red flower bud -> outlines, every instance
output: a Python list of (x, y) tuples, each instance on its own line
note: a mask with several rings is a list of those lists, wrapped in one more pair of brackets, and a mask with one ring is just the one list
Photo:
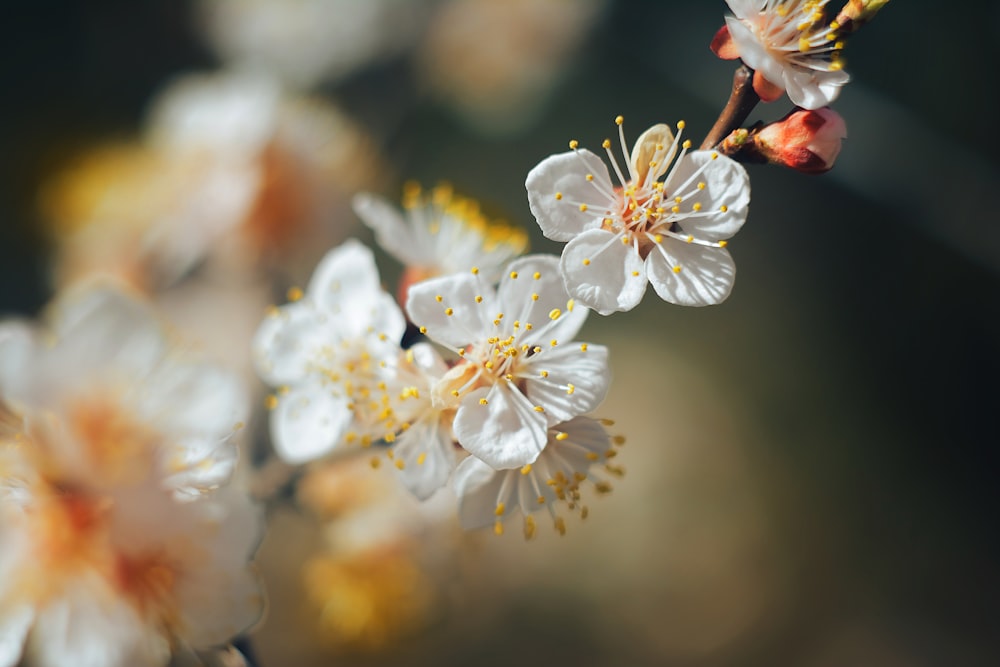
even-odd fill
[(815, 110), (796, 109), (779, 121), (769, 124), (753, 135), (756, 151), (770, 163), (783, 165), (804, 173), (823, 173), (832, 167), (841, 149), (842, 140), (847, 137), (846, 125), (842, 117), (828, 106)]

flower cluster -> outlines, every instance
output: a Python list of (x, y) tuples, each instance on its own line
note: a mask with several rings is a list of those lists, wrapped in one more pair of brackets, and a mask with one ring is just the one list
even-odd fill
[(0, 405), (5, 414), (0, 440), (0, 645), (0, 665), (16, 665), (23, 657), (33, 664), (103, 666), (163, 665), (179, 645), (196, 651), (223, 644), (258, 620), (263, 608), (262, 591), (249, 561), (260, 537), (260, 520), (246, 496), (227, 484), (238, 456), (233, 437), (246, 413), (244, 387), (225, 371), (177, 357), (163, 328), (143, 303), (114, 288), (96, 286), (67, 295), (54, 307), (52, 328), (40, 331), (20, 322), (0, 327)]
[[(43, 201), (62, 236), (57, 296), (45, 325), (0, 321), (0, 665), (161, 666), (192, 653), (215, 665), (215, 651), (248, 630), (263, 614), (263, 593), (252, 562), (263, 524), (249, 494), (275, 502), (293, 498), (320, 522), (329, 548), (304, 560), (303, 576), (327, 633), (343, 643), (373, 646), (418, 626), (434, 587), (408, 551), (425, 519), (384, 520), (396, 503), (371, 503), (354, 466), (379, 468), (403, 482), (392, 491), (410, 502), (455, 494), (460, 526), (503, 534), (510, 518), (520, 517), (526, 540), (536, 535), (539, 514), (547, 514), (556, 533), (565, 534), (567, 514), (588, 517), (587, 493), (606, 494), (624, 471), (616, 459), (625, 440), (596, 414), (611, 389), (610, 349), (580, 334), (591, 311), (607, 316), (639, 307), (649, 284), (661, 300), (684, 307), (720, 304), (733, 291), (736, 267), (727, 245), (749, 216), (750, 177), (742, 163), (765, 162), (816, 174), (832, 168), (847, 132), (844, 120), (829, 107), (849, 80), (841, 58), (845, 36), (868, 22), (889, 0), (852, 0), (834, 16), (824, 0), (727, 0), (732, 13), (711, 43), (717, 56), (740, 61), (729, 103), (698, 148), (686, 136), (686, 122), (654, 124), (629, 145), (622, 115), (599, 155), (570, 140), (569, 150), (543, 158), (525, 177), (526, 202), (542, 236), (564, 245), (560, 254), (527, 254), (529, 232), (486, 215), (475, 201), (457, 196), (449, 186), (404, 186), (401, 210), (377, 194), (357, 192), (382, 163), (364, 134), (331, 106), (283, 90), (289, 82), (309, 88), (396, 52), (423, 31), (443, 44), (429, 51), (428, 63), (470, 48), (497, 20), (507, 41), (530, 34), (550, 63), (522, 91), (539, 100), (604, 0), (587, 0), (569, 23), (547, 3), (415, 2), (408, 17), (442, 4), (445, 27), (458, 18), (476, 28), (454, 43), (452, 30), (379, 30), (400, 15), (388, 2), (376, 2), (339, 28), (356, 40), (330, 40), (314, 19), (333, 10), (314, 0), (284, 21), (267, 19), (287, 2), (203, 0), (203, 18), (219, 53), (239, 55), (245, 70), (178, 80), (156, 103), (144, 140), (103, 152), (45, 190)], [(238, 450), (253, 391), (233, 372), (194, 359), (155, 312), (155, 300), (184, 304), (268, 386), (260, 435), (277, 457), (255, 469)], [(269, 301), (275, 273), (296, 275), (290, 256), (324, 253), (304, 288), (290, 287), (285, 304), (238, 314), (231, 279)], [(384, 288), (373, 250), (353, 238), (327, 251), (342, 230), (327, 223), (348, 203), (384, 251), (404, 265), (396, 296)], [(501, 48), (492, 80), (473, 67), (493, 114), (508, 116), (510, 130), (533, 114), (515, 116), (493, 98), (526, 107), (518, 88), (501, 84), (516, 69)], [(221, 275), (203, 286), (226, 293), (224, 310), (198, 309), (183, 296), (192, 281)], [(778, 121), (741, 127), (754, 107), (786, 95), (796, 107)], [(535, 31), (526, 33), (508, 15), (534, 17)], [(438, 92), (450, 99), (455, 82), (446, 76)], [(93, 273), (112, 274), (123, 283), (97, 282)], [(252, 62), (269, 63), (272, 75), (250, 69)], [(142, 289), (149, 302), (122, 286)]]

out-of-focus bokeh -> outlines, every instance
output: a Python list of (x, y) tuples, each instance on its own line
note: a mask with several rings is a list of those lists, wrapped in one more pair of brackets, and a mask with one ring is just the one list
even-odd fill
[[(875, 667), (1000, 664), (999, 537), (1000, 217), (992, 206), (1000, 184), (996, 67), (986, 48), (1000, 40), (1000, 12), (987, 0), (955, 4), (899, 0), (849, 41), (845, 53), (852, 81), (836, 104), (850, 133), (833, 173), (815, 177), (753, 166), (750, 220), (729, 246), (740, 269), (735, 291), (722, 306), (686, 310), (648, 297), (634, 312), (590, 320), (580, 338), (609, 345), (615, 378), (602, 415), (628, 440), (617, 459), (628, 472), (561, 538), (541, 520), (538, 538), (526, 543), (515, 526), (503, 536), (459, 531), (446, 495), (421, 505), (392, 483), (392, 471), (363, 464), (312, 470), (299, 480), (297, 501), (276, 505), (259, 558), (271, 596), (270, 616), (250, 640), (260, 666), (348, 664), (605, 665)], [(528, 210), (523, 183), (529, 169), (572, 139), (596, 148), (622, 113), (630, 139), (655, 122), (684, 120), (695, 139), (707, 131), (727, 98), (733, 64), (715, 59), (707, 46), (726, 13), (725, 2), (641, 0), (397, 0), (120, 1), (19, 3), (5, 14), (0, 51), (0, 314), (33, 315), (74, 272), (112, 272), (148, 289), (182, 331), (249, 376), (249, 341), (265, 305), (306, 279), (322, 251), (350, 235), (373, 241), (348, 207), (349, 196), (362, 187), (397, 199), (407, 178), (431, 185), (446, 179), (490, 214), (529, 229), (537, 251), (559, 252), (540, 236)], [(774, 120), (790, 109), (785, 99), (759, 108), (751, 119)], [(382, 253), (379, 263), (390, 290), (399, 269)], [(266, 429), (257, 428), (260, 442), (246, 459), (266, 459)]]

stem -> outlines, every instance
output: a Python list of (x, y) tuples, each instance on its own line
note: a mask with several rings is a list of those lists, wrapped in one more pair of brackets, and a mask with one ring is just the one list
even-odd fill
[(734, 130), (741, 126), (760, 100), (752, 85), (753, 71), (745, 65), (741, 65), (734, 74), (731, 95), (725, 107), (699, 148), (703, 150), (715, 147)]

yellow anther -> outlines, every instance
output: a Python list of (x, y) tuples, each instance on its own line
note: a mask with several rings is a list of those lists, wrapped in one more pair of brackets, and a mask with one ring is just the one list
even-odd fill
[(694, 211), (701, 211), (702, 207), (702, 205), (700, 202), (696, 202), (692, 207)]
[(580, 347), (581, 351), (586, 352), (588, 349), (588, 344), (586, 343), (582, 343)]
[(587, 506), (582, 506), (581, 509), (580, 516), (581, 520), (586, 520), (589, 515), (589, 510)]
[(593, 174), (589, 174), (589, 172), (585, 177), (587, 181), (593, 181)]
[(687, 243), (691, 243), (695, 240), (694, 239), (693, 235), (688, 235), (685, 240), (686, 240)]
[(680, 207), (675, 205), (671, 208), (671, 212), (675, 214), (681, 213), (680, 212)]
[(565, 440), (569, 437), (567, 432), (558, 432), (555, 437), (556, 441), (561, 441)]
[(728, 245), (728, 241), (724, 240), (718, 242), (719, 247), (722, 248), (726, 247)]
[(512, 271), (509, 275), (510, 278), (512, 279), (516, 279), (518, 278), (518, 274), (516, 271)]
[(418, 466), (419, 465), (423, 465), (425, 463), (426, 459), (426, 453), (422, 453), (418, 456), (417, 461)]
[(556, 192), (555, 194), (555, 198), (556, 200), (560, 200), (564, 197), (563, 196), (561, 192)]
[(494, 525), (494, 533), (498, 536), (502, 536), (504, 531), (502, 523), (498, 519)]
[(450, 392), (453, 397), (458, 397), (459, 395), (459, 391), (457, 390), (451, 390), (451, 392)]
[(608, 427), (613, 426), (614, 426), (615, 422), (614, 420), (606, 418), (601, 418), (603, 419), (600, 419), (601, 424)]
[(287, 292), (287, 296), (288, 300), (294, 302), (299, 300), (303, 298), (304, 294), (303, 290), (298, 287), (294, 286), (289, 288)]
[(677, 129), (681, 130), (685, 128), (686, 124), (684, 120), (680, 120), (677, 124)]
[(552, 339), (550, 342), (550, 344), (552, 347), (556, 347), (558, 345), (558, 341), (556, 339)]
[(475, 298), (476, 303), (482, 303), (483, 299), (484, 298), (480, 295), (477, 295)]
[(396, 441), (396, 437), (395, 433), (389, 432), (384, 437), (385, 442), (390, 443), (390, 444)]
[(273, 395), (268, 395), (265, 399), (265, 406), (268, 410), (272, 410), (277, 407), (279, 402), (277, 396)]
[(581, 263), (585, 266), (589, 266), (591, 262), (592, 261), (588, 258), (584, 258)]
[(577, 149), (578, 145), (578, 141), (574, 139), (569, 142), (569, 148), (574, 150)]
[(566, 307), (568, 311), (572, 312), (575, 306), (575, 300), (571, 298), (567, 300), (567, 302)]
[(586, 212), (588, 209), (588, 205), (584, 203), (579, 205), (579, 210), (582, 212)]
[(622, 115), (618, 115), (617, 117), (616, 115), (615, 121), (614, 121), (616, 125), (621, 126), (623, 123), (624, 119)]
[(394, 463), (395, 467), (399, 470), (403, 470), (405, 468), (405, 464), (403, 460), (401, 459), (396, 459)]
[(531, 296), (532, 301), (536, 301), (539, 299), (539, 295), (537, 293), (533, 293)]
[(381, 463), (381, 459), (378, 457), (373, 457), (370, 461), (370, 465), (373, 469), (377, 469), (380, 467)]
[(704, 182), (700, 182), (697, 184), (697, 188), (700, 190), (704, 190), (706, 187), (706, 183)]
[(685, 149), (690, 149), (693, 143), (689, 140), (685, 140), (682, 144), (682, 148)]
[(557, 517), (555, 520), (555, 528), (558, 533), (562, 536), (564, 536), (566, 532), (566, 528), (565, 523), (562, 517)]
[(653, 238), (653, 239), (656, 244), (660, 244), (661, 243), (663, 239), (662, 235), (658, 234), (655, 234)]
[(549, 374), (548, 371), (544, 370), (541, 370), (540, 372), (540, 376), (544, 378), (547, 378)]
[(478, 275), (479, 271), (479, 268), (474, 266), (473, 268), (472, 266), (471, 273), (474, 275)]
[(629, 245), (630, 241), (630, 238), (626, 235), (621, 237), (621, 241), (623, 245)]
[(447, 316), (452, 316), (454, 312), (452, 308), (446, 308), (445, 311), (444, 311)]
[(544, 410), (543, 406), (537, 405), (533, 407), (534, 411), (540, 413), (544, 413)]
[(571, 384), (573, 383), (568, 383), (566, 391), (567, 394), (570, 395), (574, 394), (575, 390), (575, 385)]
[(534, 537), (536, 530), (536, 525), (535, 521), (533, 517), (529, 515), (524, 520), (524, 536), (526, 540), (530, 540)]
[(590, 461), (596, 461), (600, 459), (599, 455), (593, 452), (589, 452), (586, 454), (586, 458)]
[(505, 511), (505, 505), (503, 502), (499, 502), (496, 507), (495, 510), (495, 516), (499, 516), (498, 517), (503, 515)]
[(713, 152), (710, 157), (712, 160), (716, 160), (719, 156), (720, 155), (716, 152)]
[(443, 296), (439, 294), (435, 296), (435, 300), (440, 303), (443, 301)]
[(633, 277), (637, 277), (640, 275), (639, 271), (634, 270), (630, 273)]
[(559, 318), (560, 317), (562, 313), (560, 309), (557, 308), (550, 310), (549, 317), (551, 320), (555, 320)]
[(682, 267), (679, 265), (677, 265), (673, 267), (672, 270), (674, 273), (679, 273), (682, 271)]
[(427, 332), (427, 331), (426, 327), (422, 326), (420, 327), (419, 328), (419, 332), (422, 334), (426, 334)]
[(529, 463), (530, 464), (525, 464), (521, 469), (520, 471), (522, 475), (527, 475), (531, 472), (532, 468), (531, 464)]
[(798, 44), (799, 51), (804, 53), (809, 51), (811, 48), (810, 40), (806, 37), (800, 37)]
[(479, 404), (482, 405), (488, 405), (488, 401), (486, 398), (482, 398), (480, 399), (479, 400)]
[(604, 139), (602, 143), (602, 147), (606, 149), (610, 149), (611, 145), (611, 143), (610, 139)]
[(728, 206), (726, 205), (721, 205), (719, 209), (720, 211), (724, 213), (728, 211)]
[(494, 364), (490, 361), (486, 361), (484, 365), (487, 369), (491, 370), (494, 368)]

